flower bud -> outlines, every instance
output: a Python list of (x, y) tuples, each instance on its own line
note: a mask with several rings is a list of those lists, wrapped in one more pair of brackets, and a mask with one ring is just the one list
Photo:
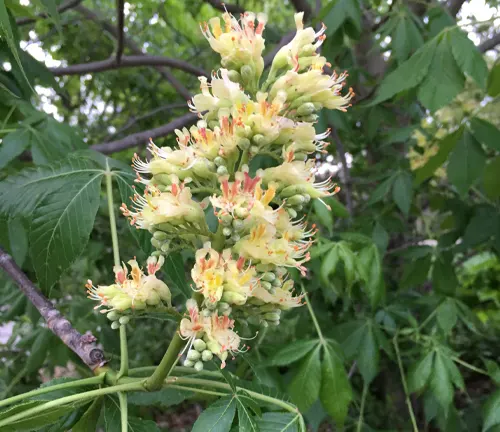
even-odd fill
[(114, 330), (118, 329), (120, 326), (119, 322), (115, 321), (113, 323), (112, 321), (111, 328)]
[(301, 118), (302, 121), (309, 122), (316, 122), (318, 120), (319, 116), (315, 114), (311, 114), (307, 116)]
[(186, 357), (188, 360), (195, 361), (199, 360), (201, 356), (200, 352), (196, 351), (198, 350), (191, 350), (193, 349), (189, 350)]
[(214, 162), (217, 167), (222, 166), (224, 166), (226, 162), (225, 161), (222, 157), (218, 156), (214, 159)]
[(257, 155), (259, 152), (259, 147), (254, 145), (250, 147), (250, 154), (253, 155)]
[(192, 367), (194, 366), (194, 362), (188, 359), (186, 359), (185, 361), (184, 359), (183, 365), (186, 367)]
[(204, 366), (202, 361), (198, 361), (194, 364), (194, 368), (197, 372), (201, 372), (203, 370)]
[(239, 142), (238, 141), (238, 146), (243, 150), (245, 150), (249, 148), (251, 144), (250, 140), (246, 138), (241, 138)]
[(276, 288), (279, 287), (281, 287), (282, 283), (280, 279), (278, 278), (277, 278), (272, 282), (272, 286)]
[(209, 350), (204, 350), (201, 355), (202, 361), (206, 362), (212, 360), (213, 356), (213, 353)]
[(212, 311), (208, 309), (204, 309), (202, 312), (202, 314), (204, 317), (208, 317), (212, 316)]
[(302, 204), (305, 203), (305, 199), (304, 196), (300, 195), (295, 195), (287, 199), (286, 204), (292, 206), (297, 206)]
[(315, 111), (315, 107), (313, 103), (309, 102), (302, 104), (297, 110), (297, 114), (300, 116), (307, 116), (314, 113)]
[(232, 224), (234, 229), (237, 231), (239, 231), (243, 229), (244, 227), (244, 222), (240, 220), (235, 219)]
[(292, 185), (286, 187), (280, 192), (280, 196), (284, 198), (290, 197), (297, 194), (302, 194), (306, 192), (305, 186), (301, 185)]
[(262, 287), (268, 291), (269, 291), (273, 288), (272, 287), (271, 283), (264, 281), (259, 282), (261, 283)]
[(272, 271), (273, 267), (273, 265), (271, 264), (266, 264), (260, 263), (256, 265), (256, 270), (259, 272), (265, 272)]
[(267, 272), (262, 275), (262, 280), (268, 282), (272, 282), (276, 279), (276, 275), (274, 273), (270, 272)]
[(194, 347), (196, 351), (201, 352), (205, 350), (206, 348), (206, 343), (201, 339), (195, 339), (193, 343), (193, 347)]
[(293, 210), (295, 209), (290, 208), (286, 208), (286, 210), (289, 216), (293, 219), (297, 217), (297, 211)]
[(169, 251), (170, 247), (170, 242), (165, 242), (165, 243), (161, 245), (160, 249), (163, 253), (167, 253)]
[(263, 318), (267, 320), (268, 321), (279, 321), (280, 319), (280, 314), (276, 313), (267, 313), (263, 315)]
[(212, 340), (208, 340), (210, 341), (207, 341), (207, 349), (213, 353), (214, 354), (220, 354), (221, 350), (221, 345), (217, 342)]
[(219, 312), (223, 312), (229, 309), (231, 309), (231, 306), (227, 303), (223, 302), (219, 302), (218, 307)]
[(307, 157), (307, 153), (302, 152), (298, 152), (294, 154), (294, 158), (292, 159), (300, 161), (305, 161)]
[(232, 216), (228, 214), (221, 216), (221, 222), (223, 226), (227, 226), (231, 225), (231, 224), (233, 220)]
[(224, 227), (222, 231), (224, 236), (226, 237), (230, 237), (232, 233), (232, 232), (231, 228), (227, 227)]
[(159, 241), (162, 242), (166, 240), (167, 240), (167, 235), (165, 232), (161, 231), (155, 231), (153, 235), (154, 238)]
[(245, 219), (249, 214), (249, 210), (245, 208), (241, 207), (237, 207), (235, 211), (236, 216), (241, 219)]
[(245, 83), (251, 83), (253, 80), (255, 76), (255, 72), (253, 67), (252, 66), (247, 64), (247, 65), (242, 66), (240, 70), (241, 80)]
[(241, 75), (235, 70), (229, 70), (228, 73), (228, 77), (232, 82), (239, 83), (241, 82)]
[(217, 168), (217, 175), (220, 176), (224, 176), (228, 174), (228, 172), (227, 168), (223, 165), (222, 165)]
[(225, 291), (222, 296), (222, 300), (228, 303), (232, 304), (241, 305), (245, 304), (246, 300), (246, 296), (243, 295), (236, 292), (229, 291)]
[(130, 317), (128, 316), (122, 316), (121, 318), (120, 316), (119, 322), (121, 325), (125, 325), (129, 323), (130, 319)]
[[(260, 134), (257, 134), (252, 137), (252, 142), (256, 145), (260, 147), (261, 147), (267, 144), (267, 140), (264, 135)], [(257, 150), (258, 152), (258, 149)]]
[(250, 316), (247, 318), (247, 322), (252, 325), (257, 326), (261, 325), (262, 320), (260, 316), (256, 315), (252, 316)]
[(109, 320), (114, 321), (118, 320), (120, 317), (120, 316), (116, 311), (112, 311), (108, 313), (106, 315)]
[(151, 243), (155, 248), (160, 249), (162, 244), (164, 243), (159, 241), (156, 238), (152, 237), (151, 239)]
[(236, 243), (237, 242), (240, 240), (241, 236), (239, 234), (233, 233), (232, 237), (231, 235), (231, 240)]

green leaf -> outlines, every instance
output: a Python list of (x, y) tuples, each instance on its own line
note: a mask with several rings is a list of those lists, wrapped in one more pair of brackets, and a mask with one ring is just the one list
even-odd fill
[(26, 130), (20, 129), (14, 132), (10, 133), (2, 138), (2, 144), (0, 148), (0, 169), (4, 168), (11, 161), (21, 154), (29, 145), (29, 141), (25, 139)]
[(272, 355), (265, 363), (270, 366), (285, 366), (295, 362), (299, 360), (309, 353), (312, 349), (318, 345), (319, 341), (315, 339), (313, 340), (298, 340), (287, 344), (277, 352)]
[(58, 10), (58, 6), (55, 0), (41, 0), (41, 3), (44, 5), (47, 12), (50, 17), (54, 23), (60, 34), (62, 35), (62, 29), (60, 15)]
[(172, 388), (167, 388), (153, 392), (132, 392), (128, 394), (128, 403), (139, 406), (154, 406), (154, 405), (166, 407), (180, 404), (181, 402), (195, 394), (194, 393)]
[(488, 73), (488, 68), (483, 55), (468, 37), (460, 28), (456, 27), (447, 33), (449, 38), (453, 55), (462, 72), (474, 79), (481, 88), (485, 89)]
[(393, 175), (385, 180), (379, 185), (377, 187), (373, 192), (370, 197), (366, 205), (371, 205), (383, 199), (388, 193), (391, 188), (395, 178)]
[(480, 205), (475, 208), (473, 217), (470, 220), (465, 230), (463, 237), (462, 246), (465, 248), (473, 247), (482, 243), (486, 242), (496, 235), (499, 224), (499, 217), (497, 209), (488, 205)]
[(469, 131), (465, 132), (459, 141), (450, 157), (447, 172), (449, 181), (455, 186), (460, 194), (465, 195), (470, 188), (481, 174), (485, 165), (485, 155), (480, 145)]
[(441, 353), (438, 351), (435, 356), (434, 364), (430, 380), (430, 389), (445, 412), (447, 412), (453, 399), (454, 390), (449, 374)]
[(177, 253), (170, 253), (166, 259), (164, 269), (168, 276), (174, 283), (180, 291), (186, 298), (190, 298), (192, 294), (192, 291), (187, 281), (183, 259), (181, 253), (175, 252)]
[(437, 321), (439, 325), (445, 334), (448, 335), (456, 324), (458, 316), (458, 312), (456, 304), (453, 299), (448, 297), (441, 303), (437, 310)]
[(464, 130), (463, 128), (459, 128), (458, 130), (442, 139), (439, 144), (439, 149), (437, 153), (429, 159), (425, 165), (415, 171), (415, 176), (416, 184), (419, 185), (432, 176), (437, 169), (442, 166), (447, 159), (452, 150), (454, 149), (462, 135)]
[(318, 398), (320, 390), (321, 380), (320, 346), (317, 346), (307, 357), (302, 363), (290, 384), (289, 391), (292, 399), (302, 412), (307, 411)]
[(429, 67), (433, 59), (437, 44), (436, 39), (432, 39), (420, 48), (406, 61), (400, 65), (393, 71), (384, 78), (378, 90), (375, 99), (369, 105), (374, 105), (384, 101), (403, 91), (412, 89), (428, 76)]
[(431, 375), (433, 369), (434, 357), (434, 351), (431, 351), (416, 363), (412, 366), (408, 374), (408, 386), (411, 393), (415, 392), (419, 392), (424, 389), (428, 382)]
[(410, 261), (404, 268), (402, 279), (400, 285), (402, 289), (406, 289), (420, 286), (428, 280), (429, 276), (429, 272), (432, 262), (432, 255), (428, 255), (423, 257)]
[(327, 30), (326, 32), (327, 36), (331, 36), (347, 21), (353, 24), (357, 31), (361, 31), (361, 12), (358, 0), (336, 0), (329, 5), (328, 4), (329, 9), (323, 9), (330, 11), (325, 15), (324, 21), (327, 26)]
[(201, 415), (198, 418), (193, 426), (192, 432), (229, 432), (235, 415), (236, 403), (233, 397), (222, 397), (203, 411)]
[(487, 92), (489, 96), (494, 97), (498, 96), (500, 93), (500, 62), (497, 61), (497, 62), (492, 68), (490, 72), (488, 77), (487, 88)]
[(339, 258), (343, 261), (344, 265), (344, 270), (346, 281), (347, 286), (351, 287), (355, 279), (356, 257), (346, 242), (340, 242), (337, 244), (338, 250), (338, 254)]
[(268, 412), (263, 414), (262, 418), (257, 421), (258, 426), (261, 432), (298, 432), (298, 428), (297, 426), (299, 419), (299, 414), (286, 413), (272, 412)]
[(325, 257), (322, 261), (320, 269), (320, 275), (324, 283), (328, 283), (330, 274), (334, 271), (337, 265), (339, 258), (338, 249), (338, 245), (334, 245), (328, 252)]
[(361, 250), (358, 257), (359, 265), (364, 269), (363, 274), (365, 277), (365, 282), (372, 308), (375, 308), (379, 303), (383, 296), (383, 292), (384, 286), (382, 282), (382, 277), (381, 261), (379, 251), (376, 245), (372, 243), (372, 245)]
[(458, 285), (458, 280), (453, 266), (451, 260), (451, 256), (444, 254), (437, 257), (433, 267), (432, 276), (433, 287), (436, 292), (447, 295), (453, 295), (455, 292)]
[(102, 397), (95, 400), (85, 412), (78, 422), (72, 427), (72, 432), (85, 432), (97, 430), (97, 422), (98, 422), (103, 404), (103, 399)]
[(331, 236), (333, 232), (333, 225), (334, 221), (332, 212), (322, 203), (318, 200), (313, 200), (313, 206), (314, 212), (317, 217), (319, 221), (328, 231)]
[(490, 396), (487, 401), (484, 407), (484, 421), (483, 425), (482, 432), (488, 432), (492, 427), (500, 425), (500, 390), (498, 390)]
[(128, 432), (160, 432), (160, 430), (154, 421), (148, 420), (144, 420), (140, 418), (134, 417), (128, 417)]
[(452, 44), (450, 41), (448, 33), (442, 35), (442, 40), (438, 45), (429, 68), (431, 72), (426, 77), (419, 88), (418, 93), (418, 98), (426, 108), (433, 112), (452, 101), (458, 93), (463, 90), (465, 80), (464, 76), (458, 67), (453, 57), (452, 50)]
[(497, 385), (500, 385), (500, 367), (495, 361), (487, 359), (485, 359), (484, 362), (485, 364), (490, 377)]
[(113, 397), (107, 397), (105, 400), (103, 413), (105, 428), (105, 432), (121, 432), (121, 421), (119, 405), (118, 404)]
[(401, 172), (396, 175), (393, 185), (392, 192), (393, 200), (402, 212), (407, 216), (408, 216), (412, 200), (413, 193), (412, 184), (412, 177), (410, 173), (406, 172)]
[(498, 174), (500, 171), (500, 156), (496, 156), (494, 159), (489, 160), (484, 170), (483, 177), (483, 186), (485, 194), (491, 199), (494, 200), (500, 197), (500, 177)]
[(31, 373), (38, 370), (43, 364), (45, 360), (49, 346), (49, 343), (53, 335), (51, 331), (47, 329), (41, 329), (34, 341), (33, 345), (31, 347), (30, 351), (30, 355), (26, 364), (26, 369), (27, 373)]
[[(337, 198), (333, 197), (328, 197), (323, 200), (330, 206), (331, 210), (331, 213), (335, 216), (343, 218), (348, 218), (350, 215), (348, 210)], [(315, 200), (314, 202), (320, 202), (316, 200)]]
[(89, 178), (88, 173), (83, 173), (77, 177), (73, 176), (72, 181), (57, 192), (46, 197), (36, 208), (33, 217), (30, 234), (30, 253), (40, 285), (46, 289), (50, 289), (64, 271), (69, 267), (85, 248), (92, 230), (96, 214), (99, 207), (102, 172), (96, 172)]
[(470, 126), (473, 134), (477, 141), (488, 147), (493, 150), (500, 151), (500, 130), (490, 122), (489, 122), (476, 117), (470, 120)]
[(8, 226), (8, 233), (10, 248), (11, 253), (15, 261), (19, 267), (22, 267), (28, 252), (28, 242), (27, 233), (22, 222), (19, 218), (14, 218), (16, 219), (11, 219), (7, 222)]
[(340, 428), (342, 427), (348, 412), (348, 408), (353, 397), (350, 382), (345, 370), (342, 358), (338, 356), (334, 348), (329, 344), (324, 347), (321, 376), (321, 382), (320, 399), (325, 409), (332, 417)]
[(253, 416), (249, 408), (245, 403), (245, 399), (236, 396), (238, 416), (239, 431), (244, 432), (260, 432), (256, 421)]

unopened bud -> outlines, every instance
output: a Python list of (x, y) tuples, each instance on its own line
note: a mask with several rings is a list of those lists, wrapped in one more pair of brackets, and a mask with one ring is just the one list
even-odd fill
[(186, 358), (192, 361), (196, 361), (200, 359), (201, 355), (199, 351), (195, 350), (192, 349), (188, 351)]
[(301, 105), (297, 110), (297, 114), (300, 116), (307, 116), (314, 113), (315, 112), (315, 108), (313, 103), (309, 102)]
[(228, 77), (231, 81), (236, 83), (240, 83), (241, 79), (240, 73), (235, 70), (229, 70), (228, 73)]
[(238, 146), (243, 150), (245, 150), (249, 148), (251, 144), (249, 139), (245, 138), (241, 138), (239, 142), (238, 141)]
[(253, 136), (252, 141), (255, 144), (260, 147), (266, 145), (267, 143), (267, 141), (263, 134), (257, 134)]
[(227, 227), (224, 227), (222, 231), (224, 236), (226, 237), (230, 237), (232, 233), (232, 232), (231, 228)]
[(235, 233), (231, 236), (231, 240), (236, 243), (237, 242), (239, 241), (241, 237), (240, 236), (240, 235)]
[(307, 154), (308, 153), (298, 152), (294, 154), (294, 160), (303, 161), (307, 158)]
[(258, 146), (252, 145), (250, 148), (250, 154), (253, 155), (257, 155), (259, 152), (259, 148)]
[(231, 307), (228, 303), (224, 302), (219, 302), (218, 306), (218, 310), (221, 312), (223, 312), (231, 308)]
[(245, 83), (249, 83), (254, 79), (255, 73), (254, 68), (250, 65), (243, 65), (240, 70), (241, 80)]
[(118, 320), (120, 317), (120, 316), (116, 311), (112, 311), (108, 313), (106, 315), (109, 320), (114, 321)]
[(279, 321), (280, 319), (280, 314), (276, 313), (267, 313), (262, 317), (268, 321)]
[(217, 167), (222, 166), (224, 166), (226, 162), (225, 161), (222, 157), (218, 156), (214, 159), (214, 162)]
[(292, 206), (297, 206), (302, 204), (305, 202), (305, 198), (301, 195), (295, 195), (287, 199), (286, 204)]
[(256, 315), (254, 316), (249, 316), (247, 319), (247, 321), (249, 324), (257, 326), (261, 324), (262, 320), (260, 316)]
[(113, 323), (112, 321), (111, 328), (114, 330), (118, 329), (120, 326), (119, 322), (118, 321), (114, 321)]
[(157, 239), (153, 237), (152, 239), (151, 237), (151, 243), (155, 248), (160, 249), (162, 244), (164, 243), (157, 240)]
[(311, 114), (307, 116), (301, 118), (302, 121), (309, 122), (316, 122), (318, 120), (319, 116), (315, 114)]
[(160, 248), (162, 252), (167, 253), (169, 251), (170, 247), (170, 242), (164, 242), (166, 243), (162, 244), (161, 248)]
[(262, 280), (268, 282), (272, 282), (276, 279), (276, 275), (274, 273), (270, 272), (267, 272), (262, 275)]
[(184, 359), (183, 365), (186, 367), (192, 367), (194, 366), (194, 362), (188, 359), (186, 359), (185, 361)]
[(241, 219), (245, 219), (249, 214), (249, 210), (245, 208), (241, 207), (237, 207), (235, 211), (236, 216)]
[(279, 287), (281, 287), (282, 283), (280, 279), (278, 278), (277, 278), (272, 282), (272, 286), (276, 288)]
[(234, 229), (237, 231), (239, 231), (243, 229), (244, 227), (244, 222), (240, 220), (235, 219), (232, 224)]
[(222, 225), (227, 226), (231, 225), (233, 219), (231, 215), (227, 214), (221, 217), (221, 221)]
[(297, 211), (293, 210), (295, 209), (290, 208), (286, 208), (286, 210), (290, 217), (293, 219), (297, 217)]
[(198, 372), (201, 372), (202, 371), (204, 366), (202, 361), (197, 361), (194, 365), (194, 369)]
[(129, 323), (130, 319), (130, 317), (126, 316), (122, 316), (121, 318), (120, 316), (119, 322), (121, 325), (125, 325)]
[(229, 291), (225, 291), (222, 296), (222, 300), (228, 303), (232, 304), (241, 305), (245, 304), (246, 300), (246, 296), (243, 295), (235, 292)]
[(268, 291), (270, 291), (272, 288), (272, 286), (270, 282), (263, 281), (259, 282), (261, 283), (262, 287)]
[(212, 360), (213, 356), (213, 353), (209, 350), (204, 350), (201, 355), (202, 361), (206, 362)]
[(259, 272), (267, 272), (272, 270), (274, 266), (271, 264), (266, 264), (260, 263), (256, 265), (256, 270)]
[(203, 311), (202, 309), (202, 315), (205, 317), (211, 317), (212, 315), (212, 311), (208, 309), (204, 309)]
[(226, 167), (222, 165), (217, 168), (217, 175), (222, 176), (224, 176), (228, 174), (228, 171)]
[(302, 194), (306, 192), (305, 187), (302, 185), (293, 185), (285, 187), (280, 193), (280, 196), (284, 198), (290, 197), (297, 194)]
[(153, 237), (157, 240), (162, 242), (166, 240), (167, 238), (167, 234), (165, 232), (161, 231), (155, 231), (153, 235)]
[(196, 351), (201, 352), (205, 350), (206, 348), (206, 343), (201, 339), (196, 339), (193, 343), (193, 347), (194, 347)]

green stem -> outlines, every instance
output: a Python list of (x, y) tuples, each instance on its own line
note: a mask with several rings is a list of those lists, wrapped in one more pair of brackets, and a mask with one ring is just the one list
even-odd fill
[(364, 418), (364, 410), (366, 399), (366, 398), (368, 391), (368, 384), (364, 383), (361, 401), (360, 412), (360, 413), (357, 426), (357, 432), (361, 432), (364, 421), (363, 416)]
[(118, 373), (117, 378), (128, 375), (129, 367), (128, 353), (127, 338), (126, 329), (126, 325), (120, 325), (120, 350), (121, 354), (120, 361), (120, 369)]
[(7, 396), (15, 386), (24, 376), (27, 372), (27, 368), (25, 367), (24, 367), (17, 373), (9, 384), (5, 389), (3, 393), (3, 397)]
[(325, 344), (325, 340), (315, 314), (310, 304), (310, 302), (306, 291), (303, 285), (302, 286), (302, 291), (304, 295), (306, 303), (306, 305), (310, 314), (319, 337), (321, 344), (323, 345)]
[(118, 392), (118, 396), (120, 408), (121, 427), (121, 431), (124, 432), (128, 432), (128, 410), (127, 397), (126, 393), (122, 392)]
[(0, 407), (14, 403), (27, 398), (63, 389), (76, 387), (88, 385), (96, 385), (104, 383), (104, 374), (100, 375), (83, 379), (50, 386), (37, 389), (6, 399), (0, 401)]
[(180, 352), (184, 342), (177, 331), (176, 331), (172, 340), (169, 345), (167, 350), (163, 358), (150, 377), (146, 381), (143, 386), (149, 391), (158, 390), (162, 385), (164, 381), (170, 374), (178, 360)]
[(119, 247), (114, 208), (112, 186), (112, 173), (109, 169), (108, 163), (106, 160), (106, 166), (107, 170), (106, 175), (106, 182), (107, 196), (109, 216), (112, 242), (114, 261), (114, 266), (120, 266)]
[(404, 370), (400, 353), (399, 346), (398, 341), (397, 343), (398, 334), (396, 334), (393, 340), (394, 345), (399, 369), (402, 382), (405, 395), (405, 398), (412, 424), (413, 430), (414, 432), (418, 432), (418, 428), (416, 420), (410, 398), (407, 384), (406, 382)]
[(182, 390), (191, 391), (197, 393), (206, 394), (220, 397), (229, 395), (231, 393), (226, 393), (213, 391), (204, 389), (194, 388), (186, 386), (178, 385), (170, 385), (167, 387)]
[(16, 105), (13, 105), (9, 111), (6, 117), (5, 117), (1, 126), (2, 131), (3, 130), (7, 124), (11, 116), (16, 108)]
[[(198, 372), (192, 368), (188, 367), (180, 366), (175, 366), (172, 373), (179, 374), (191, 374), (200, 375), (211, 376), (215, 378), (221, 378), (221, 374), (219, 372), (202, 370), (203, 371)], [(144, 373), (152, 373), (158, 366), (144, 366), (146, 367), (141, 367), (129, 369), (129, 376)]]
[(462, 360), (457, 357), (452, 357), (452, 360), (473, 371), (483, 375), (490, 376), (490, 375), (486, 370), (478, 368)]
[(112, 386), (90, 391), (68, 396), (51, 401), (16, 414), (4, 419), (0, 420), (0, 428), (10, 424), (24, 419), (53, 408), (81, 400), (92, 399), (108, 394), (126, 391), (139, 391), (144, 390), (143, 385), (143, 380), (133, 382), (120, 385)]
[(420, 330), (428, 324), (437, 313), (437, 309), (438, 308), (434, 309), (432, 313), (426, 318), (418, 328), (418, 330)]

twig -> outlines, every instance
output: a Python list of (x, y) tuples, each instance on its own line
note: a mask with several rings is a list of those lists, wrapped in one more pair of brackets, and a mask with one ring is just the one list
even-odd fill
[(353, 205), (351, 183), (351, 179), (350, 170), (347, 163), (346, 157), (346, 153), (345, 149), (336, 129), (333, 125), (330, 125), (332, 135), (336, 144), (337, 152), (342, 165), (344, 177), (345, 184), (343, 186), (344, 193), (345, 193), (347, 209), (351, 217), (353, 216)]
[(0, 247), (0, 266), (18, 286), (36, 308), (47, 323), (48, 328), (57, 336), (73, 351), (74, 351), (89, 368), (93, 370), (105, 363), (104, 352), (96, 345), (96, 338), (89, 333), (83, 335), (73, 328), (71, 324), (53, 305), (28, 278), (17, 265), (11, 256)]
[(497, 34), (481, 43), (478, 47), (479, 51), (483, 53), (489, 50), (493, 49), (498, 45), (500, 44), (500, 33), (497, 33)]
[(173, 68), (178, 69), (196, 76), (208, 76), (208, 73), (202, 69), (182, 60), (163, 56), (147, 55), (137, 55), (133, 56), (122, 56), (118, 64), (115, 57), (100, 61), (71, 65), (64, 67), (48, 68), (55, 76), (78, 75), (130, 67), (155, 66), (167, 66)]
[(124, 48), (124, 0), (116, 0), (117, 8), (118, 35), (117, 41), (116, 56), (116, 64), (120, 64)]
[(245, 9), (240, 6), (236, 4), (229, 4), (219, 0), (204, 0), (208, 3), (214, 8), (220, 10), (224, 12), (226, 11), (232, 14), (237, 14), (244, 13)]
[(165, 125), (152, 129), (136, 133), (119, 140), (97, 144), (90, 146), (91, 149), (105, 154), (110, 154), (139, 145), (146, 143), (150, 138), (152, 139), (165, 136), (171, 133), (176, 129), (185, 127), (194, 123), (199, 118), (195, 113), (190, 113), (173, 120)]
[[(31, 17), (22, 17), (16, 19), (16, 25), (21, 26), (26, 25), (37, 21), (39, 19), (44, 19), (48, 17), (48, 13), (42, 13), (33, 18)], [(67, 10), (76, 7), (83, 0), (69, 0), (64, 3), (57, 8), (58, 13), (62, 13)]]
[[(118, 32), (115, 26), (114, 26), (109, 22), (99, 16), (93, 11), (81, 5), (74, 8), (87, 18), (100, 24), (104, 30), (111, 34), (116, 40), (118, 37)], [(167, 69), (161, 66), (154, 66), (168, 82), (169, 81), (173, 88), (183, 97), (187, 100), (191, 99), (191, 94), (185, 86)], [(124, 44), (135, 54), (140, 55), (144, 55), (141, 48), (133, 41), (124, 35)]]

